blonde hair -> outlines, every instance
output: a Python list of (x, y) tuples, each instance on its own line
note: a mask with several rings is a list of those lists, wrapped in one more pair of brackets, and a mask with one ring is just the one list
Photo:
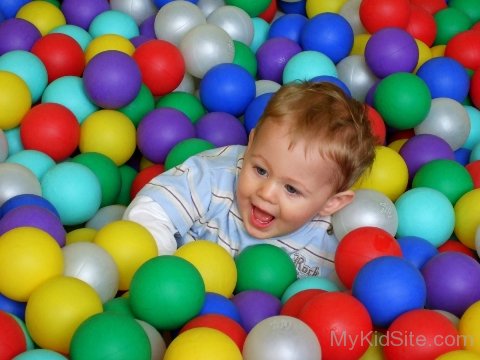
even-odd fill
[(264, 123), (269, 122), (288, 125), (291, 138), (291, 146), (295, 146), (299, 139), (304, 140), (309, 147), (316, 146), (322, 157), (337, 164), (339, 171), (332, 176), (338, 192), (349, 189), (366, 170), (371, 168), (375, 155), (375, 147), (377, 140), (373, 133), (363, 104), (348, 96), (336, 85), (326, 82), (297, 82), (283, 85), (271, 98), (255, 129), (256, 134), (261, 130)]

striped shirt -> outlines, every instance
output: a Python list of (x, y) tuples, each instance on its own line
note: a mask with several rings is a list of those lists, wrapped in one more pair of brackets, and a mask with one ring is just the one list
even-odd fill
[(157, 243), (160, 254), (170, 254), (183, 244), (199, 239), (216, 242), (234, 256), (250, 245), (268, 243), (284, 249), (289, 255), (296, 266), (298, 277), (313, 276), (330, 277), (334, 269), (334, 256), (338, 241), (331, 230), (330, 217), (316, 217), (294, 232), (271, 239), (258, 239), (249, 235), (246, 231), (236, 203), (235, 194), (239, 173), (243, 165), (244, 146), (235, 145), (209, 150), (191, 157), (182, 164), (154, 178), (140, 191), (125, 212), (124, 218), (140, 223), (152, 233)]

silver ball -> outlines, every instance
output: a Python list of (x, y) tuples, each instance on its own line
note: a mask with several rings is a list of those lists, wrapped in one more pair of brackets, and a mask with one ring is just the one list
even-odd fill
[(6, 201), (15, 196), (25, 194), (32, 194), (42, 196), (41, 184), (33, 172), (25, 166), (14, 163), (0, 163), (0, 207)]
[(117, 10), (129, 14), (135, 21), (137, 25), (140, 25), (144, 20), (153, 15), (157, 12), (157, 8), (154, 4), (152, 0), (110, 0), (110, 6), (112, 10)]
[(369, 90), (378, 80), (378, 79), (369, 68), (365, 61), (364, 56), (360, 55), (350, 55), (341, 60), (336, 66), (338, 74), (338, 78), (344, 82), (350, 90), (352, 97), (363, 103)]
[(247, 12), (242, 9), (235, 6), (222, 6), (213, 11), (207, 18), (207, 23), (216, 25), (225, 30), (233, 40), (240, 41), (247, 45), (251, 44), (253, 38), (254, 32), (253, 24), (251, 19)]

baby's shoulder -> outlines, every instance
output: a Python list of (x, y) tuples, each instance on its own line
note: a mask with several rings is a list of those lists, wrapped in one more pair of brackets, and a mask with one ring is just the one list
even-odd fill
[(224, 171), (230, 169), (235, 169), (240, 166), (243, 156), (246, 147), (241, 145), (230, 145), (228, 146), (211, 149), (203, 152), (198, 156), (198, 160), (202, 162), (212, 171)]

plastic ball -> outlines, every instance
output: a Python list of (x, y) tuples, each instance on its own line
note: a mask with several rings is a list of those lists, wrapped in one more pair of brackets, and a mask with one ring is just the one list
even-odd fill
[(372, 34), (381, 29), (389, 27), (395, 27), (404, 29), (408, 24), (410, 13), (410, 4), (408, 0), (394, 0), (382, 1), (380, 2), (376, 0), (363, 0), (360, 5), (359, 10), (359, 14), (362, 24), (368, 32)]
[(253, 37), (254, 27), (251, 18), (246, 11), (236, 6), (227, 5), (219, 7), (209, 14), (206, 20), (208, 24), (212, 24), (221, 28), (227, 32), (233, 40), (239, 41), (247, 45), (251, 44)]
[(232, 5), (242, 9), (247, 12), (250, 17), (256, 17), (266, 10), (269, 4), (270, 4), (270, 0), (261, 0), (254, 2), (242, 0), (227, 0), (225, 1), (226, 5)]
[[(157, 39), (148, 41), (138, 46), (132, 56), (139, 66), (142, 76), (142, 81), (151, 91), (154, 96), (161, 96), (167, 94), (175, 89), (182, 81), (185, 71), (185, 62), (184, 57), (178, 48), (174, 45), (164, 40)], [(162, 82), (157, 80), (162, 78)]]
[(480, 338), (480, 328), (478, 324), (478, 317), (480, 313), (480, 302), (475, 302), (466, 310), (460, 319), (458, 326), (459, 331), (461, 335), (465, 337), (469, 340), (465, 344), (465, 350), (473, 351), (478, 354), (479, 349), (478, 341)]
[(133, 101), (138, 94), (141, 88), (142, 82), (140, 70), (136, 62), (128, 55), (120, 51), (111, 50), (99, 53), (91, 59), (85, 68), (83, 79), (86, 92), (94, 104), (107, 109), (116, 109), (126, 105)]
[(68, 23), (71, 24), (76, 25), (84, 29), (88, 30), (91, 22), (95, 17), (101, 13), (110, 9), (109, 1), (105, 0), (64, 0), (61, 5), (61, 9)]
[(120, 11), (129, 14), (135, 21), (138, 26), (148, 17), (157, 13), (157, 9), (153, 2), (149, 0), (136, 1), (130, 0), (131, 1), (119, 0), (110, 0), (110, 6), (112, 10)]
[(434, 18), (432, 14), (422, 7), (418, 5), (412, 4), (411, 8), (409, 21), (405, 30), (409, 33), (416, 39), (420, 40), (425, 43), (428, 47), (432, 46), (436, 37), (437, 31), (437, 27)]
[(269, 39), (280, 37), (278, 38), (287, 38), (299, 44), (301, 31), (303, 27), (308, 20), (306, 16), (299, 14), (285, 14), (281, 16), (274, 19), (269, 28), (268, 35)]
[(183, 245), (176, 250), (174, 254), (188, 261), (194, 265), (201, 274), (205, 287), (205, 291), (216, 293), (227, 297), (231, 296), (237, 282), (237, 271), (236, 264), (232, 256), (223, 248), (218, 244), (205, 240), (197, 240)]
[(194, 124), (204, 115), (205, 115), (206, 111), (198, 98), (194, 95), (190, 93), (182, 91), (175, 91), (160, 98), (157, 102), (155, 108), (173, 108), (179, 110), (188, 116), (189, 120)]
[(340, 61), (337, 65), (338, 77), (348, 88), (352, 97), (359, 101), (364, 102), (368, 92), (378, 80), (366, 63), (364, 55), (349, 55)]
[(427, 287), (427, 298), (426, 307), (432, 309), (438, 309), (447, 311), (461, 318), (466, 309), (476, 302), (480, 300), (480, 292), (478, 288), (472, 285), (480, 278), (480, 265), (478, 261), (467, 255), (454, 251), (449, 252), (443, 252), (433, 257), (425, 264), (421, 270)]
[(32, 46), (31, 52), (39, 58), (41, 59), (47, 71), (49, 83), (56, 79), (65, 76), (81, 76), (85, 68), (85, 61), (84, 54), (82, 49), (75, 39), (67, 35), (60, 33), (50, 33), (45, 35)]
[(355, 192), (355, 198), (352, 202), (332, 215), (332, 225), (336, 237), (340, 240), (349, 232), (359, 227), (372, 226), (382, 229), (394, 236), (398, 227), (398, 218), (396, 209), (394, 203), (384, 194), (376, 190), (370, 189), (357, 189)]
[(12, 315), (2, 310), (0, 313), (0, 328), (2, 332), (2, 338), (0, 341), (0, 354), (3, 359), (11, 359), (18, 355), (27, 350), (27, 345), (24, 334), (21, 327)]
[(480, 200), (480, 189), (473, 189), (463, 195), (456, 203), (454, 207), (455, 215), (455, 225), (454, 232), (459, 241), (469, 248), (471, 249), (475, 249), (475, 233), (479, 223), (480, 223), (480, 214), (475, 210), (479, 200)]
[(41, 196), (42, 194), (42, 189), (39, 181), (33, 172), (24, 166), (19, 164), (11, 163), (0, 163), (0, 183), (1, 187), (0, 196), (0, 206), (4, 204), (8, 200), (16, 196), (24, 194), (31, 194)]
[(224, 6), (225, 4), (223, 0), (200, 0), (196, 2), (196, 4), (204, 14), (206, 16), (207, 16), (220, 6)]
[(3, 130), (0, 129), (0, 162), (4, 162), (7, 159), (8, 155), (8, 145), (6, 136)]
[(47, 84), (47, 71), (42, 61), (37, 56), (30, 52), (23, 50), (13, 50), (0, 56), (0, 71), (7, 71), (15, 74), (22, 78), (28, 86), (32, 99), (32, 103), (38, 102)]
[(257, 324), (249, 333), (245, 341), (242, 354), (244, 359), (249, 360), (257, 360), (269, 358), (286, 360), (291, 359), (317, 359), (321, 358), (321, 350), (319, 342), (315, 334), (311, 328), (301, 320), (289, 316), (277, 315), (266, 319)]
[(218, 330), (206, 327), (199, 327), (190, 329), (178, 335), (167, 348), (163, 359), (167, 360), (186, 359), (194, 357), (203, 360), (211, 359), (226, 360), (242, 360), (241, 352), (235, 343), (229, 336)]
[(267, 105), (274, 93), (275, 92), (267, 92), (256, 96), (250, 103), (247, 107), (244, 114), (244, 125), (248, 135), (254, 127), (255, 128), (263, 113)]
[(238, 309), (241, 320), (241, 325), (248, 334), (253, 329), (256, 324), (265, 319), (279, 314), (281, 307), (281, 302), (278, 298), (271, 294), (260, 290), (248, 290), (235, 294), (231, 299)]
[(23, 50), (30, 51), (30, 50), (35, 42), (43, 36), (38, 29), (30, 22), (26, 20), (18, 18), (11, 18), (0, 23), (0, 39), (2, 40), (0, 43), (0, 56), (12, 50)]
[(461, 147), (466, 149), (471, 150), (476, 146), (476, 144), (480, 142), (480, 110), (473, 106), (465, 105), (466, 110), (470, 121), (470, 132), (465, 142)]
[(427, 187), (435, 189), (445, 194), (452, 204), (455, 205), (456, 201), (464, 194), (474, 189), (474, 185), (471, 176), (467, 169), (456, 161), (445, 159), (437, 159), (429, 162), (422, 166), (416, 173), (411, 184), (413, 188), (422, 187)]
[(447, 7), (447, 3), (443, 0), (413, 0), (410, 2), (414, 5), (419, 6), (428, 11), (432, 15), (440, 10), (445, 8)]
[(52, 29), (50, 33), (61, 33), (69, 36), (75, 39), (80, 46), (84, 52), (89, 44), (92, 40), (92, 36), (84, 29), (76, 25), (66, 24)]
[(330, 12), (320, 13), (310, 18), (301, 29), (300, 40), (300, 44), (304, 51), (312, 50), (320, 52), (328, 56), (335, 64), (350, 54), (353, 44), (354, 35), (350, 24), (341, 15)]
[(155, 163), (164, 163), (168, 153), (178, 142), (195, 136), (195, 127), (187, 116), (179, 110), (165, 107), (153, 110), (146, 115), (141, 121), (138, 126), (136, 137), (137, 137), (138, 147), (143, 156)]
[(30, 1), (28, 0), (16, 0), (14, 1), (7, 1), (3, 2), (0, 6), (0, 13), (2, 13), (2, 19), (7, 19), (14, 18), (19, 9), (28, 2)]
[(39, 348), (35, 349), (28, 350), (18, 355), (13, 359), (17, 360), (67, 360), (68, 358), (61, 354), (55, 351), (47, 349), (37, 349)]
[(116, 110), (121, 112), (127, 116), (131, 120), (133, 124), (137, 127), (141, 120), (151, 111), (155, 108), (155, 101), (153, 96), (150, 90), (142, 82), (142, 84), (138, 93), (134, 100), (133, 100), (128, 104)]
[(11, 129), (16, 127), (20, 124), (23, 117), (30, 109), (32, 102), (31, 94), (27, 84), (21, 77), (11, 72), (0, 70), (0, 105), (3, 110), (0, 116), (0, 129), (5, 130)]
[[(247, 247), (235, 257), (235, 263), (237, 267), (238, 275), (237, 281), (235, 289), (236, 293), (248, 290), (260, 290), (271, 294), (280, 298), (288, 286), (292, 284), (297, 278), (296, 268), (294, 262), (284, 250), (271, 244), (258, 244)], [(267, 263), (260, 260), (266, 258), (270, 259)]]
[(132, 38), (139, 35), (139, 29), (134, 19), (131, 15), (121, 11), (111, 9), (102, 12), (94, 17), (89, 26), (89, 32), (93, 38), (106, 34), (115, 34), (123, 36), (128, 39)]
[(64, 275), (76, 278), (82, 280), (91, 286), (99, 294), (102, 304), (114, 297), (118, 291), (119, 279), (119, 272), (116, 264), (110, 254), (101, 247), (94, 243), (88, 242), (79, 242), (65, 245), (62, 250), (64, 259)]
[(386, 344), (383, 348), (384, 353), (387, 358), (393, 358), (406, 357), (413, 359), (437, 358), (441, 355), (462, 348), (459, 333), (455, 326), (443, 315), (432, 310), (420, 309), (416, 309), (402, 314), (391, 323), (386, 333), (387, 337), (396, 334), (408, 334), (408, 339), (423, 339), (422, 344), (415, 341), (402, 341), (398, 344), (394, 345), (393, 343)]
[(461, 10), (452, 7), (448, 7), (438, 11), (433, 15), (434, 17), (437, 29), (437, 32), (435, 40), (435, 45), (445, 45), (456, 35), (470, 29), (473, 24), (473, 22), (471, 18)]
[(289, 298), (282, 306), (280, 313), (280, 315), (292, 316), (298, 318), (300, 312), (305, 304), (311, 299), (315, 296), (322, 293), (326, 291), (321, 289), (311, 288), (313, 289), (308, 289), (302, 290), (296, 293)]
[(95, 215), (90, 218), (85, 224), (86, 227), (94, 229), (99, 230), (109, 223), (119, 220), (122, 220), (126, 207), (125, 205), (113, 204), (114, 205), (109, 205), (102, 207), (97, 211)]
[(370, 339), (372, 332), (372, 321), (366, 309), (362, 303), (349, 294), (340, 292), (326, 292), (317, 295), (308, 300), (300, 312), (299, 319), (307, 324), (314, 332), (320, 344), (323, 359), (357, 359), (368, 349), (368, 341), (360, 341), (354, 344), (338, 341), (344, 336), (355, 338), (361, 336)]
[(57, 162), (63, 161), (71, 155), (78, 148), (80, 137), (80, 125), (75, 116), (68, 108), (63, 105), (54, 103), (42, 103), (34, 106), (25, 115), (20, 125), (20, 136), (25, 149), (41, 151), (49, 156)]
[(158, 255), (158, 250), (154, 238), (146, 228), (139, 224), (128, 220), (117, 220), (107, 224), (97, 231), (93, 242), (106, 250), (112, 257), (118, 267), (119, 275), (119, 290), (129, 290), (134, 274), (142, 264)]
[(407, 259), (413, 263), (420, 270), (424, 264), (439, 252), (435, 246), (427, 240), (420, 237), (414, 236), (406, 236), (402, 237), (398, 237), (397, 241), (400, 246), (403, 257)]
[(78, 228), (70, 231), (66, 234), (66, 245), (78, 242), (93, 242), (94, 237), (96, 234), (97, 230), (83, 227), (82, 228)]
[(475, 250), (469, 248), (458, 240), (456, 239), (449, 239), (442, 245), (437, 248), (439, 252), (455, 251), (458, 252), (462, 253), (475, 259), (476, 259)]
[(247, 133), (243, 124), (239, 121), (237, 117), (225, 112), (209, 112), (201, 117), (195, 125), (197, 137), (210, 142), (218, 147), (237, 144), (240, 145), (247, 145)]
[(41, 101), (43, 103), (56, 103), (64, 106), (70, 110), (75, 116), (78, 123), (82, 124), (86, 117), (99, 109), (90, 99), (86, 93), (82, 78), (75, 76), (63, 76), (48, 84), (43, 93)]
[(480, 67), (480, 32), (473, 30), (467, 30), (460, 33), (451, 38), (446, 45), (445, 52), (445, 56), (450, 57), (456, 60), (466, 68), (474, 71)]
[(127, 116), (119, 111), (115, 110), (102, 109), (93, 113), (87, 117), (81, 125), (81, 130), (79, 146), (80, 152), (84, 153), (91, 152), (98, 152), (112, 159), (117, 166), (122, 165), (132, 157), (136, 147), (136, 130), (134, 125)]
[(267, 40), (260, 46), (256, 53), (256, 57), (258, 64), (258, 78), (274, 81), (278, 83), (282, 83), (284, 69), (288, 61), (295, 55), (302, 51), (302, 47), (296, 42), (290, 39), (281, 37), (275, 37)]
[(167, 155), (165, 161), (165, 170), (168, 170), (183, 163), (185, 161), (190, 157), (197, 154), (201, 153), (201, 152), (215, 148), (215, 145), (210, 142), (209, 141), (197, 138), (190, 138), (181, 141), (174, 145)]
[(480, 359), (480, 357), (476, 352), (468, 350), (454, 350), (456, 351), (452, 351), (442, 354), (435, 359), (440, 360), (476, 360)]
[(199, 7), (187, 1), (177, 2), (178, 1), (173, 1), (166, 4), (160, 8), (155, 17), (154, 24), (155, 35), (159, 39), (165, 40), (177, 46), (179, 45), (185, 34), (197, 26), (206, 23), (206, 19), (205, 16)]
[(97, 37), (91, 40), (85, 50), (85, 59), (87, 64), (97, 55), (103, 52), (108, 51), (118, 51), (130, 56), (135, 52), (135, 47), (132, 41), (120, 35), (114, 34), (105, 34)]
[(337, 76), (338, 74), (334, 62), (326, 55), (320, 52), (312, 50), (306, 50), (308, 51), (303, 51), (291, 57), (285, 66), (283, 74), (283, 82), (284, 84), (296, 81), (302, 81), (309, 80), (315, 77), (324, 75), (329, 76)]
[(325, 277), (313, 276), (308, 276), (299, 278), (289, 285), (282, 295), (281, 300), (283, 305), (282, 309), (289, 300), (298, 293), (305, 290), (312, 289), (317, 289), (325, 291), (340, 291), (339, 285), (335, 282)]
[(19, 9), (15, 16), (17, 18), (23, 19), (28, 21), (35, 25), (43, 36), (49, 33), (53, 29), (66, 23), (65, 17), (61, 10), (56, 6), (46, 1), (42, 1), (38, 2), (28, 2)]
[(206, 314), (204, 315), (200, 315), (187, 322), (180, 330), (180, 334), (191, 329), (203, 327), (218, 330), (230, 337), (235, 343), (241, 352), (243, 346), (248, 333), (244, 330), (239, 323), (223, 315), (217, 314)]
[(252, 22), (254, 27), (254, 35), (252, 41), (250, 45), (251, 50), (255, 53), (258, 49), (268, 38), (268, 32), (270, 24), (266, 21), (261, 18), (252, 18)]
[(32, 171), (36, 177), (40, 180), (48, 169), (55, 165), (55, 161), (48, 155), (42, 152), (35, 150), (21, 150), (4, 160), (7, 162), (22, 165)]
[(366, 307), (374, 325), (380, 327), (387, 327), (400, 315), (411, 310), (423, 308), (426, 302), (427, 292), (425, 282), (419, 270), (409, 261), (400, 257), (388, 256), (383, 256), (372, 260), (363, 266), (358, 273), (354, 281), (352, 292), (353, 296), (361, 302)]
[(141, 320), (135, 319), (142, 327), (146, 334), (148, 338), (150, 345), (151, 355), (151, 359), (163, 359), (164, 354), (167, 346), (160, 332), (151, 325), (146, 322)]
[(480, 106), (480, 71), (475, 71), (472, 76), (471, 81), (470, 93), (469, 94), (472, 102), (478, 109)]
[(8, 313), (15, 316), (20, 319), (24, 320), (25, 314), (25, 312), (26, 302), (22, 302), (13, 300), (1, 294), (0, 295), (0, 310)]
[(227, 317), (233, 320), (238, 323), (241, 323), (240, 315), (238, 310), (234, 303), (232, 302), (231, 297), (227, 297), (223, 295), (217, 293), (211, 292), (206, 292), (205, 297), (204, 303), (198, 315), (199, 316), (203, 315), (212, 314), (222, 315)]
[[(156, 176), (164, 172), (164, 168), (163, 164), (158, 164), (149, 166), (141, 170), (137, 173), (133, 174), (133, 179), (130, 186), (129, 195), (129, 199), (132, 200), (141, 189), (151, 180)], [(128, 201), (127, 205), (131, 201)]]
[(54, 214), (58, 216), (59, 215), (57, 211), (53, 205), (49, 201), (43, 197), (39, 195), (26, 193), (27, 194), (21, 194), (14, 196), (3, 203), (0, 207), (0, 218), (4, 216), (9, 212), (19, 207), (24, 206), (37, 206), (42, 207), (50, 211)]
[(343, 5), (347, 0), (333, 0), (325, 2), (319, 3), (315, 1), (308, 0), (305, 5), (306, 9), (307, 17), (311, 18), (321, 13), (328, 13), (326, 12), (334, 13), (338, 13)]
[(233, 40), (234, 44), (234, 52), (235, 54), (232, 63), (239, 65), (249, 72), (254, 78), (257, 73), (257, 60), (255, 54), (250, 47), (242, 42), (237, 40)]
[[(173, 255), (164, 255), (155, 257), (143, 263), (135, 273), (132, 279), (129, 295), (131, 308), (136, 317), (149, 323), (158, 329), (175, 329), (182, 326), (199, 313), (205, 299), (205, 286), (200, 273), (191, 263), (184, 259)], [(158, 313), (159, 308), (164, 310)]]

